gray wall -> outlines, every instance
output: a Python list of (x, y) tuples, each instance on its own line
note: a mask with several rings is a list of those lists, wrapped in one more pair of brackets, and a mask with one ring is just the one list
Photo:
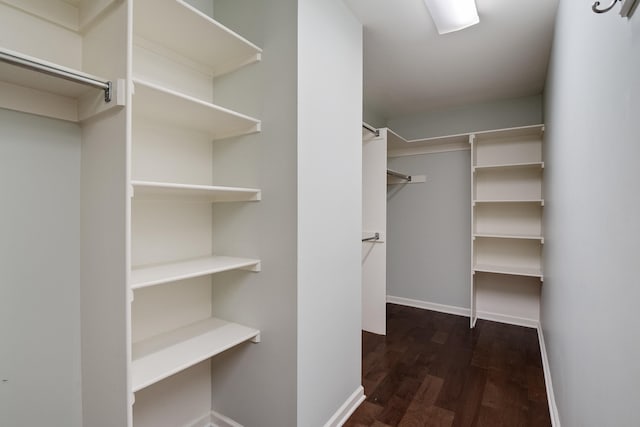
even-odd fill
[(427, 112), (413, 115), (398, 117), (393, 117), (388, 120), (387, 126), (402, 136), (407, 139), (414, 139), (448, 135), (512, 127), (538, 124), (542, 123), (542, 95), (527, 97), (501, 100), (480, 104), (476, 104), (453, 109)]
[[(215, 17), (264, 49), (262, 62), (217, 79), (213, 90), (216, 103), (262, 118), (262, 133), (214, 143), (214, 182), (262, 188), (262, 202), (240, 206), (220, 204), (214, 205), (214, 248), (262, 259), (262, 270), (259, 274), (227, 273), (214, 277), (213, 308), (218, 316), (261, 328), (263, 341), (257, 345), (245, 345), (212, 359), (212, 397), (214, 409), (249, 427), (322, 426), (360, 385), (361, 363), (360, 271), (361, 197), (361, 89), (362, 85), (361, 26), (341, 0), (303, 0), (251, 1), (215, 0)], [(337, 98), (341, 99), (340, 108), (334, 107)]]
[(363, 108), (363, 121), (372, 126), (377, 128), (386, 127), (387, 123), (387, 119), (382, 115), (377, 112), (373, 109), (365, 105)]
[(640, 256), (640, 168), (638, 164), (640, 151), (640, 10), (630, 20), (619, 18), (619, 4), (609, 14), (599, 15), (592, 13), (588, 4), (576, 0), (560, 2), (551, 61), (545, 95), (546, 150), (545, 157), (545, 281), (542, 287), (542, 322), (560, 420), (563, 426), (636, 426), (640, 419), (640, 333), (637, 326), (640, 290), (637, 266)]
[(215, 18), (263, 48), (262, 61), (217, 79), (214, 88), (215, 101), (221, 105), (260, 118), (262, 122), (262, 131), (255, 135), (214, 142), (213, 182), (231, 185), (262, 188), (262, 199), (259, 203), (239, 204), (213, 204), (214, 251), (261, 258), (263, 270), (258, 273), (232, 272), (215, 275), (213, 279), (213, 311), (220, 317), (260, 328), (263, 342), (256, 344), (247, 344), (212, 358), (212, 405), (215, 410), (248, 427), (258, 426), (265, 427), (295, 426), (297, 413), (297, 230), (297, 123), (297, 0), (246, 0), (215, 0)]
[(76, 427), (82, 426), (80, 376), (80, 160), (81, 140), (79, 127), (74, 124), (0, 109), (0, 192), (2, 199), (0, 220), (0, 426), (53, 425)]
[(322, 426), (361, 385), (361, 301), (362, 161), (362, 27), (342, 0), (298, 0), (298, 281), (298, 426)]
[(426, 173), (427, 179), (425, 183), (388, 186), (387, 199), (387, 295), (465, 308), (469, 308), (470, 247), (470, 151), (453, 151), (441, 153), (392, 158), (388, 161), (388, 168), (410, 174), (421, 175)]

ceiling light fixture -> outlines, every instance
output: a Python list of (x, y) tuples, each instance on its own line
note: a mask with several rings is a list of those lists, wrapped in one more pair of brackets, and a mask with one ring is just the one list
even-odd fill
[(424, 0), (435, 24), (439, 34), (444, 34), (460, 30), (479, 23), (479, 18), (476, 7), (475, 0)]

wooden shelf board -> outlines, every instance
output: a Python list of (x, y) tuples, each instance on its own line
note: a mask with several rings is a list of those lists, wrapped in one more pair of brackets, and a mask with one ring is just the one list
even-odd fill
[(536, 277), (542, 278), (543, 276), (541, 269), (519, 267), (515, 266), (494, 265), (482, 264), (478, 264), (473, 267), (473, 272), (482, 272), (513, 275), (521, 276)]
[(182, 0), (135, 0), (134, 5), (134, 33), (153, 42), (203, 65), (212, 71), (212, 75), (219, 75), (260, 59), (261, 49)]
[(528, 168), (537, 169), (544, 169), (544, 162), (528, 162), (526, 163), (520, 163), (502, 164), (480, 165), (476, 165), (473, 169), (474, 171), (479, 170), (483, 171), (486, 170), (493, 170), (516, 169), (530, 169)]
[(135, 392), (160, 381), (170, 376), (249, 340), (259, 341), (259, 330), (215, 318), (211, 318), (132, 344), (132, 387)]
[(475, 238), (490, 238), (509, 239), (532, 240), (538, 240), (544, 243), (544, 238), (539, 235), (511, 234), (489, 233), (477, 233), (472, 236)]
[(182, 200), (186, 199), (192, 201), (217, 202), (258, 201), (262, 198), (260, 189), (218, 186), (195, 185), (142, 181), (132, 181), (132, 185), (134, 189), (134, 198), (138, 200)]
[(260, 271), (260, 260), (256, 259), (222, 256), (210, 256), (208, 257), (195, 258), (176, 262), (140, 266), (132, 268), (131, 277), (131, 289), (138, 289), (170, 282), (213, 274), (221, 272), (240, 269), (254, 271)]
[(181, 127), (199, 130), (207, 133), (214, 139), (218, 139), (256, 132), (260, 130), (260, 120), (224, 108), (139, 79), (134, 79), (134, 87), (133, 108), (134, 114), (151, 118), (155, 120), (173, 124)]

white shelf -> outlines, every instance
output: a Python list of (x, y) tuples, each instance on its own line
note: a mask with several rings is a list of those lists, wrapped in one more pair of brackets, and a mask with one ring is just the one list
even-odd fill
[(516, 169), (526, 169), (530, 168), (537, 169), (544, 169), (544, 162), (525, 162), (523, 163), (510, 163), (500, 164), (478, 165), (474, 166), (473, 170), (493, 170)]
[(131, 273), (131, 289), (137, 289), (190, 278), (198, 277), (221, 272), (239, 269), (253, 271), (260, 271), (260, 260), (255, 259), (221, 256), (206, 257), (190, 259), (177, 262), (149, 265), (134, 267)]
[(209, 202), (228, 202), (251, 201), (257, 201), (261, 200), (261, 193), (260, 189), (234, 187), (195, 185), (142, 181), (132, 181), (132, 185), (134, 189), (134, 198), (138, 200), (183, 200)]
[(544, 125), (540, 124), (538, 125), (533, 125), (518, 127), (495, 130), (476, 132), (474, 134), (474, 142), (479, 143), (488, 142), (505, 141), (510, 142), (515, 140), (516, 141), (522, 138), (535, 137), (533, 138), (541, 139), (545, 129)]
[(511, 266), (497, 265), (482, 264), (478, 264), (473, 267), (473, 272), (482, 272), (513, 275), (520, 276), (535, 277), (542, 278), (543, 277), (541, 269)]
[(258, 343), (260, 331), (252, 328), (214, 318), (210, 318), (133, 344), (132, 349), (133, 358), (132, 369), (132, 388), (135, 392), (160, 381), (183, 370), (244, 342), (251, 340)]
[(261, 49), (203, 13), (181, 0), (135, 0), (134, 5), (134, 24), (133, 28), (135, 34), (191, 60), (201, 64), (211, 71), (213, 75), (219, 75), (233, 70), (250, 63), (260, 60)]
[(516, 203), (538, 204), (544, 206), (544, 199), (522, 199), (520, 200), (474, 200), (472, 205), (481, 204), (518, 204)]
[(151, 118), (157, 121), (173, 124), (177, 126), (206, 132), (214, 139), (218, 139), (256, 132), (260, 131), (260, 120), (224, 108), (139, 79), (134, 79), (133, 113), (137, 115)]
[(477, 233), (472, 235), (475, 238), (491, 238), (506, 239), (529, 240), (537, 240), (544, 244), (544, 239), (542, 236), (538, 235), (514, 234), (489, 233), (488, 233)]

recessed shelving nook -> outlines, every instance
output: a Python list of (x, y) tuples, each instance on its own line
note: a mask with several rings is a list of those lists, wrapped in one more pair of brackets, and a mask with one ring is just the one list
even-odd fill
[(542, 253), (544, 241), (542, 216), (544, 204), (542, 189), (544, 165), (542, 157), (542, 147), (544, 126), (539, 125), (470, 134), (471, 153), (472, 207), (471, 327), (475, 325), (478, 316), (485, 318), (530, 326), (534, 326), (538, 320), (540, 285), (543, 279)]
[[(218, 203), (232, 204), (240, 212), (246, 204), (261, 201), (261, 190), (252, 186), (226, 184), (234, 181), (234, 176), (226, 176), (223, 185), (216, 181), (214, 166), (220, 155), (214, 148), (217, 141), (260, 131), (260, 120), (215, 103), (216, 77), (261, 60), (261, 49), (182, 0), (134, 0), (133, 5), (132, 149), (130, 190), (131, 196), (131, 267), (129, 285), (133, 295), (131, 310), (131, 390), (146, 403), (140, 407), (133, 405), (133, 425), (148, 426), (149, 421), (185, 411), (185, 395), (209, 396), (211, 392), (211, 379), (192, 381), (190, 371), (209, 372), (209, 367), (200, 363), (244, 342), (259, 342), (260, 332), (254, 325), (246, 326), (227, 318), (219, 319), (213, 308), (213, 289), (223, 272), (246, 271), (248, 275), (260, 271), (260, 260), (252, 253), (213, 253), (220, 248), (214, 223), (214, 205)], [(177, 375), (188, 391), (181, 394), (164, 380)], [(211, 406), (181, 417), (185, 422), (202, 417)], [(238, 175), (239, 182), (246, 183), (246, 176)], [(165, 403), (168, 395), (174, 403)]]

